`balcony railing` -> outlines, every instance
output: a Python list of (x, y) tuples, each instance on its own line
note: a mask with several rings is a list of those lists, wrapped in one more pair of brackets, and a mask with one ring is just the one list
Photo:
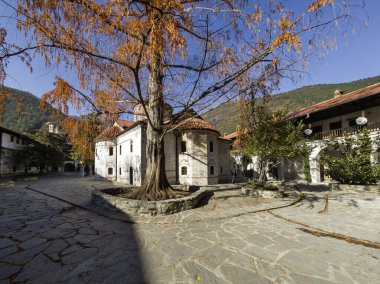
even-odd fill
[(309, 138), (312, 140), (317, 140), (328, 139), (345, 136), (346, 135), (352, 135), (358, 133), (361, 129), (366, 128), (371, 132), (378, 131), (380, 131), (380, 124), (379, 120), (374, 122), (370, 122), (368, 123), (364, 126), (355, 126), (331, 130), (317, 133), (315, 133)]

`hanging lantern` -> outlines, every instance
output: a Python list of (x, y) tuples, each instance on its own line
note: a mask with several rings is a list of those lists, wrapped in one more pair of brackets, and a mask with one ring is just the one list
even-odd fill
[(368, 121), (366, 117), (358, 117), (359, 118), (356, 118), (355, 122), (357, 123), (355, 124), (362, 126), (360, 125), (365, 125), (367, 122)]
[(308, 129), (304, 130), (305, 135), (309, 136), (313, 133), (312, 129)]

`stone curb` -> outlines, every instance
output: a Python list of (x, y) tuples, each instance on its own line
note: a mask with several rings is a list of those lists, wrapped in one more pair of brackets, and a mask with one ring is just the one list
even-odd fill
[(6, 182), (1, 182), (0, 185), (0, 189), (10, 189), (14, 187), (14, 181), (8, 181)]
[(330, 183), (330, 187), (332, 191), (336, 191), (353, 192), (359, 192), (380, 193), (380, 185), (358, 185), (346, 184)]
[(103, 192), (92, 184), (93, 191), (92, 192), (92, 201), (97, 205), (107, 210), (110, 210), (114, 212), (120, 211), (123, 213), (130, 214), (134, 217), (139, 218), (138, 214), (142, 217), (151, 216), (166, 216), (172, 214), (178, 213), (196, 208), (196, 206), (207, 193), (222, 190), (233, 190), (242, 188), (238, 185), (229, 187), (207, 186), (203, 186), (196, 192), (189, 196), (181, 198), (179, 202), (174, 202), (170, 199), (156, 202), (134, 200), (123, 198), (121, 199)]
[(241, 192), (241, 193), (245, 195), (254, 197), (271, 198), (279, 198), (284, 196), (284, 192), (279, 190), (271, 190), (259, 189), (255, 189), (247, 187), (242, 187)]
[(119, 197), (106, 193), (102, 190), (96, 189), (92, 191), (92, 202), (108, 210), (118, 210), (127, 214), (138, 215), (147, 215), (151, 216), (160, 215), (167, 215), (177, 213), (195, 208), (201, 199), (207, 194), (207, 190), (201, 187), (199, 190), (185, 197), (174, 199), (170, 199), (159, 201), (147, 201), (123, 198), (124, 197)]
[(30, 181), (37, 181), (39, 179), (38, 176), (35, 176), (31, 177), (20, 177), (16, 178), (16, 181), (23, 181), (21, 182)]

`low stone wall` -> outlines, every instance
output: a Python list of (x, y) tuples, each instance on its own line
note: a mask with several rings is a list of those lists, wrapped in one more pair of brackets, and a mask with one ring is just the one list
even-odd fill
[(331, 190), (351, 191), (368, 192), (375, 192), (380, 193), (380, 185), (357, 185), (345, 184), (331, 183), (330, 186)]
[(29, 177), (19, 177), (15, 179), (18, 181), (37, 181), (38, 179), (38, 177), (36, 176), (33, 176)]
[(171, 214), (195, 208), (203, 197), (207, 195), (207, 188), (201, 188), (195, 192), (188, 196), (176, 199), (171, 199), (159, 201), (146, 201), (130, 199), (114, 196), (104, 192), (108, 190), (101, 190), (97, 189), (92, 192), (92, 201), (96, 204), (106, 209), (123, 212), (127, 214), (136, 215), (164, 215)]
[(13, 188), (14, 186), (14, 181), (6, 181), (4, 182), (0, 182), (0, 189), (2, 189)]
[(242, 188), (241, 190), (242, 194), (255, 197), (272, 198), (277, 198), (282, 197), (284, 196), (284, 192), (279, 190), (268, 190), (255, 188), (243, 187)]

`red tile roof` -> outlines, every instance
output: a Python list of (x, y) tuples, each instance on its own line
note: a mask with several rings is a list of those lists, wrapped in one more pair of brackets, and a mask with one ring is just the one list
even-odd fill
[(333, 107), (358, 100), (367, 97), (378, 94), (380, 93), (380, 83), (378, 83), (373, 85), (351, 92), (345, 95), (327, 100), (310, 106), (294, 112), (290, 114), (289, 118), (297, 118), (305, 116), (309, 114), (324, 110)]
[(122, 127), (131, 127), (129, 126), (133, 125), (134, 122), (133, 121), (121, 120), (120, 119), (115, 122)]
[(181, 123), (180, 124), (178, 128), (178, 129), (183, 130), (210, 130), (219, 133), (219, 131), (211, 124), (204, 120), (200, 118), (193, 118), (189, 119), (186, 119), (185, 122)]
[(122, 130), (120, 127), (116, 126), (111, 126), (113, 127), (108, 128), (98, 135), (95, 140), (96, 142), (101, 141), (107, 141), (115, 139), (118, 134), (122, 132)]

